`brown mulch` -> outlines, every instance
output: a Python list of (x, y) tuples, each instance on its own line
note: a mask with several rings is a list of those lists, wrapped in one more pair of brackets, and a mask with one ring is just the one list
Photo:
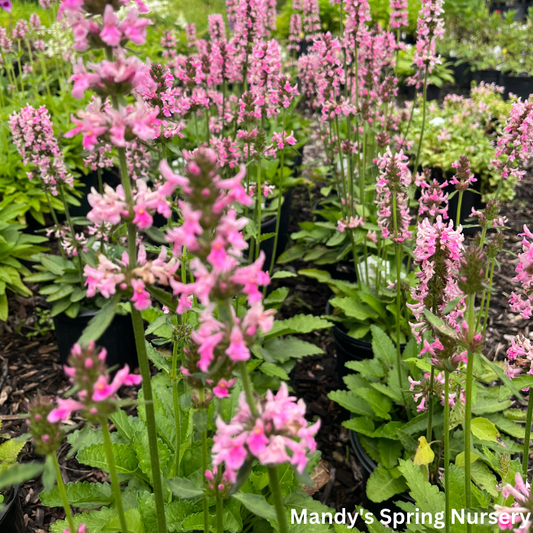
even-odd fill
[[(37, 392), (44, 396), (55, 397), (69, 388), (61, 368), (53, 331), (29, 338), (28, 334), (36, 332), (36, 315), (41, 314), (42, 302), (38, 297), (27, 299), (17, 298), (10, 301), (13, 315), (7, 325), (3, 325), (0, 340), (0, 409), (1, 431), (17, 437), (27, 432), (25, 421), (18, 416), (26, 412), (27, 404)], [(324, 355), (305, 358), (297, 364), (294, 373), (293, 386), (297, 395), (307, 402), (309, 419), (321, 417), (322, 427), (318, 434), (318, 446), (330, 472), (329, 482), (314, 496), (329, 507), (353, 511), (354, 505), (364, 503), (364, 471), (357, 461), (351, 448), (348, 432), (341, 425), (347, 415), (327, 397), (329, 392), (340, 387), (336, 370), (335, 346), (329, 332), (325, 330), (306, 335), (306, 340), (314, 342), (324, 350)], [(509, 312), (507, 301), (514, 287), (512, 280), (518, 259), (510, 254), (501, 254), (499, 258), (501, 268), (495, 276), (495, 292), (492, 297), (485, 354), (494, 359), (503, 357), (511, 337), (519, 332), (532, 337), (527, 321)], [(312, 279), (300, 277), (281, 280), (282, 284), (290, 287), (290, 297), (280, 310), (281, 318), (287, 318), (299, 313), (323, 314), (329, 295), (327, 290)], [(507, 217), (506, 247), (515, 254), (520, 251), (520, 234), (524, 224), (533, 224), (533, 176), (529, 175), (518, 185), (516, 199), (503, 207), (502, 214)], [(63, 510), (44, 508), (37, 499), (42, 486), (39, 479), (22, 485), (20, 492), (28, 533), (43, 533), (49, 531), (49, 524), (57, 519), (63, 518)], [(68, 446), (64, 445), (60, 455), (64, 482), (83, 480), (101, 481), (106, 477), (102, 472), (81, 465), (74, 459), (65, 460)], [(294, 189), (290, 232), (298, 230), (297, 222), (312, 219), (311, 206), (318, 196), (315, 189), (313, 200), (307, 187)], [(34, 454), (31, 444), (27, 444), (23, 452), (23, 461), (43, 460)], [(305, 263), (296, 263), (290, 267), (303, 268)], [(81, 421), (73, 418), (74, 426)]]

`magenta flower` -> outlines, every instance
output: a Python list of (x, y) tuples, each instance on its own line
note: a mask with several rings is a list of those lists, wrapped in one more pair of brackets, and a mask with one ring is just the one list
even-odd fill
[(0, 8), (5, 11), (9, 13), (11, 13), (12, 8), (12, 4), (10, 0), (1, 0), (0, 3)]
[(444, 193), (443, 189), (449, 184), (446, 181), (441, 184), (436, 180), (434, 178), (431, 182), (424, 180), (420, 182), (421, 192), (421, 196), (419, 202), (419, 214), (420, 218), (427, 216), (432, 219), (440, 215), (445, 221), (448, 217), (448, 193)]
[(65, 372), (73, 386), (75, 386), (79, 401), (71, 398), (57, 400), (58, 406), (49, 413), (47, 418), (50, 423), (55, 423), (66, 420), (73, 411), (84, 411), (89, 418), (99, 415), (106, 415), (115, 411), (115, 406), (113, 402), (116, 393), (120, 387), (138, 385), (142, 380), (141, 376), (130, 374), (128, 365), (118, 371), (111, 384), (105, 367), (106, 349), (97, 351), (93, 341), (89, 345), (83, 348), (76, 344), (72, 349), (69, 359), (69, 366), (65, 366)]
[(279, 464), (290, 462), (301, 474), (308, 461), (308, 455), (317, 449), (314, 437), (320, 426), (320, 421), (309, 427), (305, 417), (305, 405), (302, 400), (296, 402), (296, 398), (289, 396), (287, 385), (283, 382), (277, 395), (268, 390), (265, 400), (259, 400), (257, 405), (258, 417), (252, 417), (243, 392), (239, 399), (239, 407), (233, 419), (227, 424), (219, 417), (217, 421), (217, 431), (214, 437), (213, 456), (213, 465), (218, 466), (224, 463), (226, 475), (231, 483), (236, 481), (237, 473), (248, 457), (255, 457), (263, 465)]
[(133, 295), (131, 299), (133, 303), (135, 308), (140, 311), (147, 309), (151, 304), (150, 299), (150, 295), (146, 289), (144, 282), (141, 280), (132, 279), (130, 282), (133, 290)]

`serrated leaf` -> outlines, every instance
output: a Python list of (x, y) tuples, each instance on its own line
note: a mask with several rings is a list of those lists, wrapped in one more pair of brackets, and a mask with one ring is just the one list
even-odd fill
[(476, 485), (483, 490), (485, 490), (495, 498), (499, 497), (498, 485), (498, 481), (493, 473), (486, 464), (481, 461), (477, 461), (471, 465), (471, 473), (472, 479)]
[(491, 421), (498, 429), (511, 436), (520, 439), (525, 439), (525, 428), (522, 426), (513, 422), (501, 414), (493, 414), (487, 416), (487, 419)]
[(313, 332), (317, 330), (332, 327), (332, 322), (312, 315), (305, 315), (301, 314), (285, 320), (276, 320), (270, 332), (265, 335), (265, 338), (271, 338), (283, 335), (299, 333), (301, 334)]
[(362, 417), (356, 417), (358, 418), (353, 418), (347, 421), (343, 422), (343, 426), (347, 428), (356, 432), (356, 433), (365, 435), (369, 437), (374, 437), (375, 427), (374, 422), (370, 419)]
[(353, 370), (359, 373), (363, 376), (372, 376), (378, 378), (383, 378), (386, 374), (386, 370), (381, 362), (378, 359), (375, 358), (371, 359), (367, 359), (360, 361), (348, 361), (345, 365), (346, 368)]
[(303, 357), (314, 355), (319, 355), (324, 353), (322, 349), (314, 344), (297, 338), (292, 336), (287, 336), (282, 339), (278, 337), (271, 339), (264, 344), (264, 348), (269, 352), (272, 357), (283, 362), (289, 360), (290, 358), (299, 359)]
[[(96, 509), (106, 505), (110, 505), (113, 501), (113, 495), (111, 486), (107, 483), (85, 482), (75, 482), (66, 484), (65, 487), (69, 503), (75, 507), (83, 509)], [(52, 490), (41, 492), (39, 496), (44, 505), (50, 507), (62, 507), (62, 501), (59, 489), (56, 485)]]
[(259, 368), (263, 373), (269, 376), (277, 377), (285, 381), (289, 381), (289, 376), (284, 369), (277, 365), (272, 363), (263, 363)]
[(339, 298), (341, 297), (335, 297), (330, 300), (330, 304), (335, 308), (340, 309), (347, 317), (354, 318), (359, 321), (363, 322), (369, 319), (376, 319), (378, 316), (374, 310), (365, 304), (363, 304), (349, 297)]
[(403, 445), (398, 441), (393, 441), (386, 439), (378, 439), (378, 448), (380, 459), (380, 464), (388, 470), (391, 470), (397, 466), (399, 458), (402, 456), (403, 449)]
[[(138, 460), (132, 446), (128, 444), (117, 444), (113, 443), (112, 446), (118, 473), (130, 474), (135, 472), (138, 467)], [(77, 459), (80, 463), (97, 468), (109, 471), (109, 466), (103, 444), (93, 444), (80, 450), (77, 455)]]
[(389, 412), (392, 407), (392, 401), (387, 397), (372, 389), (358, 389), (354, 391), (356, 395), (363, 399), (370, 405), (374, 412), (377, 417), (385, 419), (390, 421), (391, 417)]
[(422, 472), (421, 467), (415, 465), (410, 461), (400, 460), (399, 470), (403, 475), (409, 487), (411, 496), (416, 502), (417, 507), (423, 512), (429, 512), (434, 513), (444, 511), (445, 505), (445, 499), (443, 494), (436, 485), (432, 485), (425, 479), (425, 475)]
[(397, 354), (396, 347), (390, 338), (382, 329), (375, 325), (371, 325), (372, 337), (372, 348), (374, 355), (388, 365), (396, 365)]
[(12, 464), (16, 462), (19, 454), (25, 444), (25, 441), (19, 441), (11, 439), (0, 444), (0, 464), (4, 469), (6, 465)]
[(368, 498), (375, 503), (379, 503), (387, 500), (398, 494), (404, 492), (407, 488), (405, 481), (401, 478), (394, 478), (389, 470), (379, 465), (372, 473), (367, 481), (366, 492)]
[(373, 410), (368, 403), (360, 398), (352, 391), (333, 391), (328, 394), (328, 398), (353, 413), (375, 419), (377, 418)]

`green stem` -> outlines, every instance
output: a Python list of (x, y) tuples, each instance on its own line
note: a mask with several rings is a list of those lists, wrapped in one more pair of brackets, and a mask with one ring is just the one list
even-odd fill
[(53, 461), (55, 469), (58, 488), (59, 492), (66, 515), (66, 519), (69, 525), (71, 532), (76, 533), (75, 525), (70, 507), (68, 500), (66, 491), (64, 483), (62, 478), (60, 466), (55, 452), (51, 454)]
[(199, 148), (200, 144), (200, 139), (198, 127), (198, 121), (196, 112), (193, 113), (194, 119), (195, 131), (197, 144), (197, 148)]
[[(488, 292), (487, 297), (487, 303), (486, 303), (484, 319), (483, 326), (483, 334), (485, 334), (486, 326), (487, 328), (488, 319), (488, 315), (490, 306), (491, 292)], [(489, 287), (492, 288), (494, 271), (495, 267), (495, 260), (494, 260), (491, 265), (490, 277), (489, 282)]]
[[(403, 403), (405, 406), (405, 397), (403, 391), (401, 368), (400, 328), (401, 312), (401, 302), (402, 298), (401, 291), (401, 250), (400, 245), (396, 243), (395, 245), (396, 267), (396, 290), (396, 340), (397, 362), (397, 369), (399, 384), (401, 390)], [(393, 192), (393, 219), (395, 236), (398, 232), (397, 205), (397, 199), (396, 192)]]
[[(202, 465), (202, 474), (206, 474), (205, 473), (208, 467), (208, 453), (207, 434), (207, 430), (205, 427), (201, 432)], [(204, 533), (209, 533), (210, 530), (209, 525), (209, 507), (208, 498), (207, 494), (204, 494), (203, 501), (203, 519)], [(200, 396), (200, 402), (203, 404), (205, 400), (205, 393), (203, 389), (201, 389), (199, 394)]]
[(102, 170), (99, 166), (97, 169), (98, 185), (100, 194), (103, 194), (103, 185)]
[(178, 380), (177, 369), (177, 360), (178, 344), (175, 340), (173, 344), (172, 369), (172, 386), (173, 398), (174, 420), (176, 431), (176, 441), (174, 469), (174, 475), (178, 478), (180, 467), (181, 443), (181, 416), (179, 402)]
[(70, 216), (69, 207), (64, 192), (63, 185), (59, 180), (57, 185), (63, 205), (64, 205), (65, 213), (71, 236), (73, 248), (74, 246), (78, 252), (77, 258), (79, 271), (80, 281), (80, 285), (83, 289), (84, 285), (83, 266), (81, 255), (78, 245), (74, 229), (74, 225)]
[(117, 473), (111, 438), (107, 422), (107, 418), (102, 417), (101, 423), (104, 439), (104, 447), (109, 468), (115, 506), (118, 514), (122, 533), (128, 533), (127, 524), (123, 507), (120, 486)]
[(246, 362), (242, 360), (239, 364), (239, 368), (244, 391), (245, 393), (246, 400), (250, 409), (251, 413), (254, 417), (257, 417), (257, 408), (256, 403), (253, 396), (253, 391), (251, 382)]
[[(259, 257), (260, 250), (261, 234), (261, 215), (262, 203), (261, 166), (261, 162), (262, 161), (258, 160), (257, 181), (257, 234), (255, 254), (255, 260)], [(273, 255), (275, 257), (275, 249)]]
[(528, 400), (528, 407), (526, 420), (525, 433), (524, 445), (523, 454), (523, 476), (526, 481), (527, 479), (528, 467), (530, 446), (531, 428), (532, 419), (533, 411), (533, 395), (530, 390)]
[(216, 498), (216, 525), (217, 533), (224, 533), (223, 516), (223, 501), (218, 495)]
[[(281, 210), (283, 198), (283, 178), (284, 160), (284, 156), (285, 150), (283, 149), (281, 153), (279, 172), (278, 197), (277, 215), (275, 232), (273, 249), (274, 251), (273, 253), (269, 270), (269, 275), (272, 276), (274, 266), (276, 259), (281, 214)], [(285, 132), (286, 124), (286, 114), (284, 109), (283, 111), (283, 132)], [(266, 294), (266, 285), (264, 288), (264, 294)]]
[[(466, 507), (470, 508), (472, 503), (471, 490), (471, 445), (472, 447), (471, 430), (472, 398), (473, 382), (474, 354), (469, 346), (467, 360), (467, 372), (465, 390), (465, 433), (464, 437), (465, 445), (465, 485)], [(470, 294), (467, 296), (468, 304), (468, 338), (470, 346), (474, 336), (475, 319), (474, 314), (475, 294)], [(468, 533), (472, 530), (470, 523), (467, 527)]]
[[(418, 165), (421, 149), (424, 134), (426, 117), (426, 112), (427, 90), (428, 70), (428, 66), (426, 66), (424, 78), (423, 91), (423, 112), (421, 129), (420, 133), (420, 137), (415, 161), (415, 165), (413, 171), (415, 175), (418, 171)], [(414, 102), (413, 107), (414, 109)]]
[(449, 443), (449, 420), (450, 416), (449, 395), (449, 370), (445, 369), (445, 373), (444, 392), (445, 396), (444, 403), (444, 468), (445, 508), (445, 521), (446, 533), (450, 533), (451, 515), (449, 479), (450, 448)]
[[(153, 393), (151, 382), (150, 368), (147, 354), (142, 315), (135, 307), (131, 305), (131, 314), (135, 340), (142, 380), (142, 387), (145, 403), (146, 422), (147, 426), (151, 468), (153, 476), (153, 487), (155, 499), (158, 533), (167, 533), (160, 465), (155, 416), (153, 401)], [(118, 147), (118, 151), (122, 184), (127, 205), (132, 205), (131, 184), (127, 169), (125, 149)], [(136, 266), (137, 252), (136, 242), (137, 236), (136, 226), (130, 222), (127, 226), (127, 236), (129, 260), (129, 266), (132, 270)], [(113, 106), (118, 110), (118, 102), (115, 95), (113, 99)]]
[(285, 512), (285, 508), (282, 495), (277, 466), (273, 465), (267, 467), (269, 478), (269, 484), (273, 499), (277, 517), (278, 525), (278, 529), (280, 533), (288, 533), (289, 529), (288, 528), (287, 518)]
[(45, 84), (46, 90), (49, 97), (52, 98), (52, 97), (49, 85), (48, 77), (48, 73), (46, 65), (46, 60), (43, 53), (42, 52), (39, 56), (43, 73), (43, 77)]
[(432, 423), (433, 425), (433, 393), (435, 374), (435, 368), (432, 364), (431, 369), (430, 382), (427, 401), (428, 403), (428, 423), (426, 437), (427, 442), (431, 442), (432, 438), (433, 428)]
[(457, 209), (456, 218), (456, 228), (458, 228), (461, 223), (461, 211), (463, 196), (464, 192), (465, 191), (461, 190), (459, 192)]

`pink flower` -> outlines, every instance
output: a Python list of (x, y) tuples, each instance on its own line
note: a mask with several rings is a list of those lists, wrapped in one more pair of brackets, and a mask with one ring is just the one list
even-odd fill
[(153, 222), (153, 218), (148, 212), (144, 203), (140, 202), (135, 205), (134, 208), (135, 216), (132, 223), (136, 224), (139, 229), (146, 229), (151, 227)]
[(269, 439), (265, 436), (264, 431), (263, 421), (261, 419), (257, 419), (255, 424), (248, 437), (246, 443), (250, 451), (253, 455), (260, 456), (265, 450), (266, 446), (269, 442)]
[(235, 362), (248, 360), (250, 357), (250, 353), (248, 348), (244, 340), (243, 334), (237, 325), (234, 325), (231, 332), (230, 339), (230, 344), (226, 352), (230, 359)]
[(141, 280), (131, 279), (130, 283), (133, 290), (133, 295), (131, 300), (134, 304), (135, 308), (140, 311), (147, 309), (151, 304), (150, 298), (150, 294), (146, 290), (144, 282)]
[(225, 398), (229, 397), (229, 389), (234, 385), (236, 381), (235, 379), (228, 381), (222, 378), (218, 383), (213, 389), (213, 394), (218, 398)]
[(58, 403), (58, 407), (52, 410), (49, 414), (47, 418), (50, 423), (56, 423), (60, 421), (66, 421), (70, 416), (73, 411), (83, 410), (85, 408), (84, 404), (78, 401), (69, 398), (65, 399), (58, 398), (57, 403)]
[(103, 24), (103, 28), (100, 33), (100, 37), (104, 43), (112, 47), (117, 47), (120, 43), (122, 38), (122, 34), (118, 27), (119, 21), (111, 4), (106, 5), (102, 19)]
[(144, 44), (146, 41), (146, 27), (153, 23), (147, 18), (139, 18), (137, 9), (134, 8), (129, 10), (123, 21), (119, 24), (119, 28), (122, 32), (133, 44), (140, 45)]

